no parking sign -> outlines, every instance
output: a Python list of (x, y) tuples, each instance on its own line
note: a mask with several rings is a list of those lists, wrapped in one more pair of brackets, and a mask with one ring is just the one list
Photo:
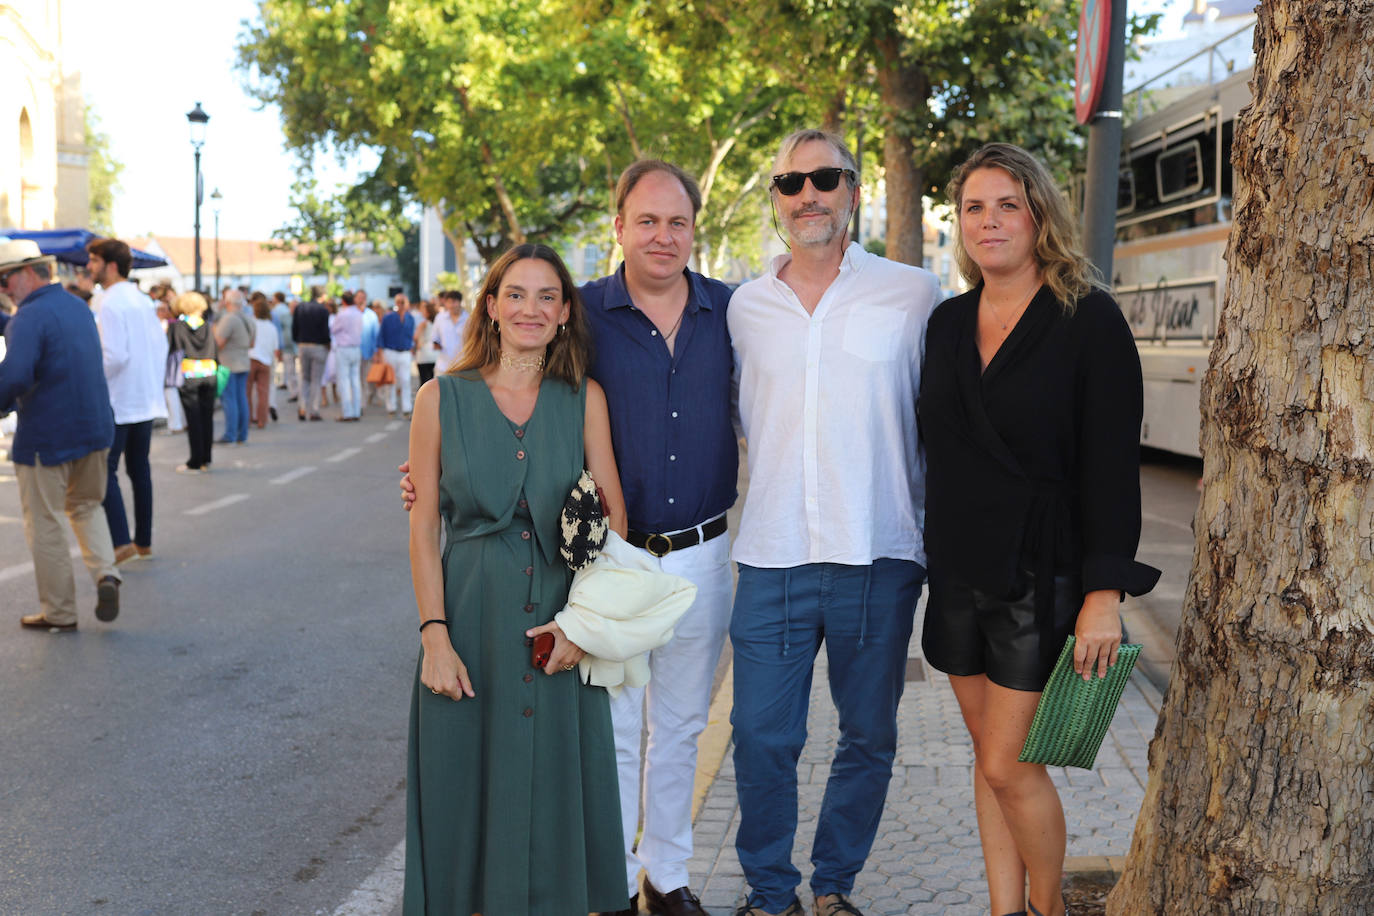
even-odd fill
[(1075, 88), (1075, 106), (1078, 123), (1087, 124), (1094, 114), (1103, 85), (1108, 54), (1109, 30), (1111, 19), (1111, 0), (1083, 0), (1079, 20)]

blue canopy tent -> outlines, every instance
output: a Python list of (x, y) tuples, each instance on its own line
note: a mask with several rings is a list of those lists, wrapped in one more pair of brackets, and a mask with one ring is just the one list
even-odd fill
[[(3, 230), (0, 234), (10, 239), (30, 240), (36, 242), (44, 255), (50, 255), (63, 262), (84, 267), (88, 261), (86, 246), (90, 241), (102, 237), (86, 229), (58, 229), (54, 230)], [(136, 249), (132, 249), (132, 269), (140, 269), (166, 266), (167, 262), (164, 258)]]

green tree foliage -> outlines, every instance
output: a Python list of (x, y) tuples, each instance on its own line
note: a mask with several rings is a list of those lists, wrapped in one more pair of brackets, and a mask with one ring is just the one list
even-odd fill
[(367, 183), (332, 195), (321, 191), (313, 175), (303, 168), (292, 187), (290, 204), (296, 213), (290, 221), (272, 232), (275, 250), (298, 251), (317, 273), (325, 275), (331, 283), (338, 277), (348, 275), (353, 246), (363, 240), (368, 240), (379, 253), (396, 255), (404, 243), (406, 224), (400, 214), (371, 194)]
[(951, 168), (983, 142), (996, 139), (1021, 143), (1040, 154), (1064, 175), (1080, 155), (1081, 137), (1073, 128), (1070, 84), (1078, 4), (1056, 0), (588, 0), (259, 0), (260, 19), (240, 37), (240, 65), (256, 98), (281, 110), (289, 145), (303, 154), (333, 146), (345, 153), (365, 146), (381, 153), (381, 165), (359, 194), (389, 210), (408, 199), (437, 207), (456, 250), (470, 236), (484, 260), (515, 241), (571, 239), (607, 213), (617, 173), (637, 156), (662, 156), (698, 175), (705, 203), (698, 224), (698, 260), (709, 273), (730, 256), (755, 255), (771, 157), (781, 137), (800, 125), (823, 123), (880, 158), (888, 199), (887, 251), (895, 258), (920, 263), (922, 195), (938, 196)]
[(100, 119), (91, 106), (87, 103), (84, 108), (84, 133), (88, 154), (87, 165), (89, 204), (88, 229), (103, 235), (114, 235), (113, 220), (113, 207), (124, 165), (112, 156), (109, 136), (100, 130)]
[[(1060, 0), (753, 0), (745, 5), (729, 0), (692, 0), (705, 15), (755, 36), (757, 57), (770, 63), (782, 79), (809, 97), (813, 117), (830, 128), (852, 134), (857, 124), (876, 121), (883, 140), (882, 172), (886, 182), (888, 223), (885, 240), (889, 257), (920, 264), (922, 241), (922, 196), (941, 199), (947, 175), (979, 145), (994, 140), (1018, 143), (1039, 154), (1065, 179), (1082, 159), (1082, 135), (1074, 127), (1071, 87), (1079, 4)], [(1152, 30), (1159, 17), (1132, 18), (1131, 34)]]
[(384, 154), (371, 191), (385, 189), (439, 208), (450, 236), (471, 235), (484, 257), (520, 240), (553, 238), (585, 214), (601, 212), (605, 198), (599, 163), (602, 143), (596, 132), (595, 99), (577, 65), (576, 44), (559, 34), (543, 3), (508, 3), (501, 0), (359, 0), (322, 5), (311, 0), (261, 0), (261, 22), (248, 28), (240, 44), (240, 64), (250, 76), (252, 94), (281, 109), (288, 145), (302, 152), (333, 145), (344, 152), (368, 146)]

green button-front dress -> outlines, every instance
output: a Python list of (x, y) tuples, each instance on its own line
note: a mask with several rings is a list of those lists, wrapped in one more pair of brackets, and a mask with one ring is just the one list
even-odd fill
[(558, 553), (559, 511), (583, 468), (584, 385), (576, 393), (564, 383), (546, 378), (528, 423), (518, 427), (501, 413), (484, 381), (476, 374), (439, 377), (441, 444), (440, 509), (447, 535), (443, 559), (445, 608), (454, 647), (467, 667), (476, 696), (456, 702), (421, 685), (417, 668), (410, 723), (407, 846), (404, 912), (408, 916), (576, 916), (628, 906), (611, 718), (605, 690), (580, 683), (576, 670), (550, 676), (532, 668), (524, 630), (548, 622), (564, 606), (571, 576)]

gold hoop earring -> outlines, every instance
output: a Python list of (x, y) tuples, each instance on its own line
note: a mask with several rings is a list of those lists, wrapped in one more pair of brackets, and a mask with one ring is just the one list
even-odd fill
[(499, 334), (499, 325), (498, 321), (494, 318), (490, 319), (492, 331), (494, 333)]

